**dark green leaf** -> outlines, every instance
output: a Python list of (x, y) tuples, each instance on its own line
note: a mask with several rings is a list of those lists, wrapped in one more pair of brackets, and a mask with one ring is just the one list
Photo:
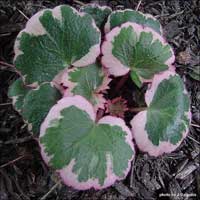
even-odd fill
[(33, 16), (29, 21), (26, 27), (19, 35), (15, 44), (15, 63), (17, 70), (19, 70), (25, 78), (26, 84), (30, 84), (35, 83), (40, 84), (43, 82), (50, 82), (59, 71), (72, 65), (77, 66), (84, 66), (93, 63), (99, 54), (100, 33), (98, 29), (94, 26), (93, 21), (91, 16), (87, 14), (83, 16), (69, 6), (60, 6), (50, 10), (45, 10)]
[(21, 78), (19, 79), (17, 79), (9, 88), (8, 95), (11, 99), (12, 97), (12, 102), (15, 109), (20, 112), (22, 109), (24, 101), (24, 99), (29, 90), (30, 89), (26, 88)]
[(116, 11), (111, 14), (106, 25), (107, 28), (105, 28), (107, 32), (108, 32), (114, 28), (123, 24), (127, 22), (133, 22), (138, 24), (144, 26), (152, 28), (152, 29), (160, 34), (162, 33), (161, 25), (157, 19), (150, 15), (146, 15), (140, 12), (132, 10), (127, 10), (129, 9), (122, 11)]
[[(71, 185), (76, 188), (80, 188), (81, 184), (85, 182), (86, 188), (89, 187), (100, 185), (99, 187), (104, 187), (104, 181), (110, 176), (123, 177), (127, 174), (127, 170), (130, 166), (128, 164), (132, 158), (133, 154), (133, 147), (129, 137), (131, 137), (128, 128), (124, 128), (125, 124), (121, 119), (108, 116), (103, 118), (96, 124), (87, 112), (87, 109), (92, 110), (92, 107), (88, 109), (88, 104), (86, 100), (78, 95), (74, 97), (68, 97), (60, 101), (49, 113), (44, 123), (42, 137), (40, 138), (40, 142), (43, 146), (47, 155), (50, 159), (49, 161), (52, 167), (62, 170), (67, 167), (73, 162), (76, 162), (73, 166), (72, 171), (66, 172), (64, 179), (69, 180), (64, 182), (72, 183), (77, 182), (77, 185)], [(76, 178), (68, 174), (73, 173), (77, 176), (76, 180), (71, 180)], [(87, 181), (94, 182), (94, 185), (86, 184)], [(107, 169), (112, 166), (111, 172), (107, 173)], [(78, 101), (81, 102), (78, 108), (76, 105)], [(60, 110), (59, 115), (57, 112), (59, 108)], [(111, 185), (114, 179), (110, 180)], [(85, 104), (84, 109), (81, 104)], [(71, 102), (71, 106), (69, 105), (69, 101)], [(67, 103), (67, 107), (63, 105)], [(96, 179), (98, 183), (95, 183)]]
[(96, 93), (98, 88), (102, 85), (105, 75), (102, 70), (101, 66), (98, 64), (92, 64), (92, 65), (82, 68), (78, 68), (71, 72), (69, 72), (69, 80), (77, 85), (72, 89), (72, 93), (75, 95), (80, 95), (84, 97), (88, 100), (94, 105), (96, 105), (98, 102), (98, 96), (95, 96), (95, 92)]
[(53, 105), (56, 104), (57, 100), (61, 98), (61, 96), (57, 89), (56, 89), (53, 87), (48, 83), (44, 83), (38, 88), (34, 90), (29, 91), (24, 100), (23, 108), (22, 111), (22, 115), (27, 122), (31, 128), (34, 134), (38, 134), (39, 132), (40, 126), (42, 122)]
[(180, 77), (178, 75), (172, 76), (168, 79), (164, 80), (159, 84), (157, 89), (153, 97), (153, 99), (148, 108), (147, 113), (147, 117), (146, 128), (149, 138), (154, 145), (158, 145), (162, 141), (167, 141), (173, 144), (178, 143), (182, 138), (182, 133), (186, 130), (189, 125), (188, 113), (189, 111), (189, 100), (188, 96), (184, 92), (184, 85)]
[(106, 6), (101, 6), (94, 4), (89, 4), (84, 6), (82, 6), (80, 11), (90, 14), (94, 19), (97, 26), (98, 27), (101, 29), (102, 29), (106, 22), (108, 17), (111, 13), (112, 11), (110, 7)]

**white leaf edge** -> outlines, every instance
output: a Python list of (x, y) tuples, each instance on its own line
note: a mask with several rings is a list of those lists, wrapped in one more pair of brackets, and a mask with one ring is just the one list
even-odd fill
[[(11, 99), (13, 108), (18, 112), (21, 113), (22, 110), (21, 109), (17, 109), (16, 105), (20, 97), (24, 96), (25, 98), (26, 94), (25, 95), (23, 94), (17, 94), (19, 95), (11, 96), (8, 95), (9, 98)], [(9, 87), (9, 91), (13, 86), (15, 83), (16, 85), (16, 81), (18, 81), (20, 80), (19, 79), (15, 80)], [(28, 94), (28, 91), (27, 92)]]
[[(148, 135), (145, 129), (145, 127), (147, 119), (147, 111), (144, 111), (140, 112), (132, 119), (130, 123), (132, 127), (132, 133), (136, 143), (138, 147), (142, 152), (146, 152), (150, 155), (156, 157), (164, 154), (165, 153), (170, 153), (174, 151), (181, 143), (183, 140), (187, 135), (189, 131), (189, 127), (186, 127), (186, 132), (185, 130), (182, 134), (182, 139), (176, 144), (175, 145), (169, 142), (164, 141), (160, 142), (158, 146), (155, 145), (149, 140)], [(175, 72), (167, 71), (160, 75), (156, 75), (154, 76), (153, 81), (149, 88), (145, 94), (145, 100), (148, 106), (149, 106), (153, 99), (153, 97), (157, 89), (159, 84), (164, 80), (168, 80), (170, 77), (174, 76), (178, 76)], [(189, 120), (191, 123), (191, 119), (192, 115), (190, 111), (189, 109), (189, 111), (185, 113), (185, 115)], [(187, 94), (186, 90), (183, 90), (184, 94)]]
[[(77, 70), (77, 68), (72, 68), (70, 69), (66, 69), (62, 71), (57, 75), (55, 77), (52, 81), (56, 88), (60, 91), (63, 96), (63, 97), (67, 97), (74, 96), (72, 90), (76, 87), (77, 83), (70, 81), (69, 73)], [(106, 93), (104, 92), (110, 88), (109, 86), (108, 86), (112, 79), (108, 77), (110, 76), (109, 75), (106, 69), (102, 67), (102, 71), (104, 75), (103, 81), (102, 83), (97, 89), (94, 94), (96, 98), (98, 101), (96, 105), (94, 105), (95, 113), (99, 108), (104, 109), (105, 107), (106, 100), (104, 97), (102, 93)], [(67, 89), (64, 89), (65, 88)]]
[[(127, 175), (131, 167), (131, 163), (135, 156), (135, 149), (132, 140), (132, 134), (130, 130), (122, 119), (115, 117), (110, 116), (106, 116), (99, 120), (98, 124), (108, 124), (113, 126), (117, 126), (121, 127), (123, 131), (127, 133), (125, 140), (128, 145), (130, 146), (133, 151), (133, 154), (131, 158), (128, 162), (128, 166), (124, 173), (124, 177), (119, 177), (115, 175), (112, 169), (113, 168), (112, 163), (112, 158), (110, 154), (106, 154), (107, 162), (107, 173), (106, 171), (107, 176), (105, 180), (103, 185), (100, 185), (98, 179), (90, 179), (85, 182), (79, 182), (77, 174), (73, 173), (73, 167), (75, 163), (74, 158), (69, 164), (69, 165), (57, 171), (65, 184), (79, 190), (85, 190), (93, 188), (97, 190), (105, 188), (111, 186), (115, 181), (124, 179)], [(63, 109), (71, 106), (75, 106), (84, 111), (88, 113), (92, 120), (95, 121), (95, 114), (94, 110), (92, 106), (86, 99), (81, 96), (77, 95), (73, 97), (65, 97), (60, 100), (56, 105), (52, 107), (44, 121), (41, 126), (40, 133), (40, 137), (44, 136), (47, 128), (49, 127), (49, 123), (53, 120), (63, 117), (59, 114)], [(47, 166), (51, 158), (45, 151), (45, 146), (41, 143), (39, 143), (41, 150), (41, 155)]]
[[(40, 90), (41, 87), (48, 84), (50, 87), (55, 88), (55, 84), (54, 84), (51, 82), (44, 82), (40, 85), (39, 85), (35, 88), (33, 88), (27, 92), (27, 94), (25, 95), (23, 103), (25, 103), (26, 98), (30, 96), (28, 95), (34, 96), (36, 91)], [(27, 127), (29, 132), (33, 135), (34, 133), (32, 129), (33, 129), (33, 127), (32, 123), (27, 120), (29, 119), (25, 119), (22, 113), (24, 112), (22, 111), (21, 111), (22, 112), (21, 114), (23, 118), (24, 123), (28, 125)]]
[[(53, 9), (44, 9), (38, 12), (29, 19), (25, 27), (26, 28), (19, 32), (15, 41), (14, 48), (14, 54), (15, 52), (14, 60), (12, 61), (16, 62), (15, 61), (19, 55), (22, 55), (23, 53), (20, 49), (20, 41), (19, 41), (22, 34), (22, 33), (26, 33), (37, 36), (47, 34), (46, 30), (44, 28), (40, 22), (39, 18), (44, 14), (44, 12), (48, 10), (53, 12), (52, 13), (53, 17), (59, 20), (62, 20), (61, 11), (61, 7), (65, 6), (67, 5), (62, 5), (58, 6)], [(100, 34), (98, 43), (90, 48), (88, 53), (84, 56), (78, 60), (77, 60), (71, 65), (78, 67), (83, 67), (87, 65), (89, 65), (95, 62), (97, 57), (99, 56), (101, 51), (100, 49), (101, 37), (101, 33), (97, 26), (96, 25), (94, 19), (92, 19), (92, 23), (91, 25), (96, 31), (96, 32)], [(85, 16), (86, 15), (90, 15), (85, 13), (79, 12), (75, 9), (73, 7), (67, 6), (68, 7), (72, 9), (73, 13), (78, 15), (81, 17)], [(39, 84), (36, 82), (32, 84), (30, 84), (36, 86)], [(25, 79), (26, 75), (26, 73), (23, 78)]]
[[(114, 11), (110, 14), (106, 23), (104, 27), (104, 31), (105, 33), (109, 33), (113, 28), (111, 30), (110, 24), (111, 16), (116, 14), (117, 13), (124, 13), (128, 11), (131, 12), (132, 12), (134, 11), (130, 9), (126, 9), (124, 10), (118, 10)], [(145, 17), (145, 19), (150, 18), (156, 21), (158, 21), (153, 15), (149, 14), (145, 14), (139, 11), (137, 11), (138, 13)], [(163, 30), (160, 24), (160, 31), (161, 33), (159, 34), (163, 35)], [(132, 23), (134, 23), (133, 21)]]
[[(114, 56), (112, 52), (113, 48), (113, 44), (112, 44), (114, 41), (116, 36), (120, 33), (123, 28), (132, 27), (137, 34), (139, 36), (141, 32), (151, 32), (153, 35), (153, 41), (158, 40), (164, 45), (167, 45), (167, 43), (164, 38), (152, 29), (148, 27), (144, 27), (135, 23), (131, 23), (129, 22), (122, 24), (122, 26), (121, 27), (117, 27), (115, 28), (105, 36), (105, 40), (102, 45), (102, 55), (103, 53), (102, 61), (102, 65), (106, 68), (107, 68), (110, 74), (116, 76), (116, 77), (126, 75), (130, 70), (129, 66), (125, 66), (125, 65), (121, 63), (121, 61)], [(168, 65), (170, 70), (174, 70), (173, 63), (175, 60), (174, 51), (173, 53), (172, 47), (170, 50), (172, 54), (172, 56), (164, 63), (167, 65)], [(142, 82), (148, 81), (150, 80), (141, 79)]]
[(112, 13), (112, 11), (111, 7), (107, 6), (103, 5), (105, 6), (102, 6), (96, 3), (89, 3), (87, 4), (86, 4), (80, 8), (80, 12), (84, 12), (83, 9), (91, 7), (92, 8), (97, 8), (102, 11), (106, 10), (107, 9), (111, 11)]

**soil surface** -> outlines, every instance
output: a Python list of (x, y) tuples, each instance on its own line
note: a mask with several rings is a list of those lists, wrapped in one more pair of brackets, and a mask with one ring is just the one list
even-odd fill
[[(193, 69), (199, 69), (200, 57), (200, 0), (142, 0), (139, 6), (139, 0), (86, 1), (60, 0), (21, 0), (17, 1), (13, 0), (0, 0), (0, 200), (66, 200), (70, 199), (93, 200), (104, 200), (132, 199), (136, 200), (171, 199), (200, 199), (200, 170), (199, 166), (200, 150), (200, 83), (197, 79), (193, 79)], [(13, 45), (16, 37), (19, 31), (24, 28), (27, 19), (39, 10), (46, 8), (52, 8), (60, 4), (69, 4), (79, 8), (82, 3), (94, 2), (104, 5), (108, 5), (115, 9), (131, 8), (135, 10), (138, 5), (140, 11), (154, 15), (159, 19), (164, 28), (164, 33), (167, 40), (174, 48), (176, 56), (176, 64), (177, 71), (183, 79), (191, 99), (191, 108), (193, 116), (189, 134), (178, 149), (173, 153), (155, 158), (142, 153), (137, 150), (137, 155), (131, 171), (125, 180), (117, 183), (113, 186), (107, 189), (100, 191), (88, 190), (90, 191), (77, 191), (58, 183), (58, 177), (44, 163), (41, 158), (37, 141), (30, 134), (20, 115), (13, 109), (11, 101), (7, 96), (8, 86), (19, 77), (13, 70), (12, 62), (14, 54), (13, 51)], [(109, 93), (108, 97), (113, 98), (117, 96), (121, 96), (129, 98), (131, 96), (134, 100), (133, 106), (141, 106), (142, 98), (142, 93), (127, 80), (123, 87), (124, 93)], [(127, 112), (125, 116), (127, 121), (133, 117), (133, 113)], [(118, 79), (111, 83), (114, 87)]]

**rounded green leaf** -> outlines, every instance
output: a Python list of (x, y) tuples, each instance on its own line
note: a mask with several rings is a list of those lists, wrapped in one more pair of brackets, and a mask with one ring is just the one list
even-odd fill
[(148, 106), (147, 110), (139, 113), (135, 116), (131, 122), (132, 127), (132, 131), (134, 135), (135, 140), (138, 146), (142, 151), (147, 152), (151, 155), (156, 156), (166, 153), (171, 152), (179, 146), (181, 142), (186, 136), (189, 128), (189, 124), (191, 119), (190, 106), (189, 99), (184, 88), (184, 85), (180, 77), (176, 74), (172, 72), (167, 71), (161, 75), (156, 75), (153, 80), (151, 87), (145, 94), (145, 99)]
[(52, 87), (50, 83), (45, 83), (36, 89), (32, 90), (31, 89), (25, 97), (22, 110), (22, 115), (25, 121), (29, 124), (29, 128), (34, 134), (38, 134), (39, 133), (39, 129), (42, 122), (51, 108), (61, 97), (60, 93), (59, 92), (56, 88)]
[(23, 106), (24, 100), (25, 97), (29, 90), (30, 89), (26, 88), (24, 84), (22, 79), (20, 78), (18, 79), (14, 82), (13, 83), (9, 88), (8, 95), (12, 100), (12, 103), (15, 109), (19, 112), (21, 112)]
[(26, 84), (39, 84), (43, 82), (50, 82), (60, 71), (72, 65), (75, 66), (83, 66), (94, 63), (100, 52), (100, 40), (101, 35), (99, 30), (96, 26), (91, 16), (87, 14), (77, 12), (76, 10), (68, 6), (58, 6), (52, 10), (48, 9), (39, 12), (30, 19), (27, 24), (25, 29), (20, 32), (15, 43), (15, 64), (17, 69), (21, 72), (25, 79)]
[(160, 24), (158, 20), (151, 15), (149, 14), (144, 14), (140, 12), (128, 9), (122, 11), (120, 10), (118, 10), (112, 13), (109, 17), (107, 22), (105, 26), (105, 32), (107, 33), (114, 28), (123, 24), (127, 22), (131, 22), (136, 23), (140, 25), (152, 28), (155, 31), (160, 34), (162, 34), (162, 29)]
[(174, 54), (171, 48), (160, 35), (151, 29), (147, 27), (143, 27), (137, 24), (128, 22), (124, 24), (120, 27), (114, 28), (111, 32), (106, 35), (106, 39), (102, 47), (102, 51), (103, 55), (102, 60), (103, 65), (109, 70), (110, 74), (116, 76), (120, 76), (124, 75), (130, 71), (134, 71), (133, 81), (138, 82), (138, 77), (141, 82), (151, 79), (155, 74), (169, 69), (174, 61)]
[(77, 189), (83, 190), (92, 188), (99, 189), (107, 187), (114, 183), (117, 180), (123, 179), (127, 174), (130, 169), (130, 165), (134, 155), (134, 149), (130, 130), (122, 119), (109, 116), (102, 118), (99, 122), (95, 122), (95, 114), (91, 104), (81, 96), (76, 96), (72, 97), (66, 97), (62, 99), (50, 110), (41, 127), (40, 134), (40, 141), (42, 157), (48, 164), (57, 169), (61, 177), (66, 184)]
[(106, 6), (100, 6), (96, 4), (88, 4), (86, 5), (81, 7), (80, 11), (83, 12), (87, 13), (91, 15), (95, 21), (96, 24), (99, 29), (103, 28), (106, 22), (108, 17), (111, 13), (112, 11), (110, 7)]

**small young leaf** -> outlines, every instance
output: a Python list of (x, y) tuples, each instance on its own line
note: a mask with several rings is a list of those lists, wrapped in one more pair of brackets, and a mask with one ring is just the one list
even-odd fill
[(50, 82), (59, 71), (65, 69), (71, 65), (79, 67), (80, 66), (84, 66), (95, 62), (96, 58), (100, 53), (100, 48), (101, 34), (90, 15), (77, 12), (75, 9), (65, 5), (63, 6), (58, 6), (52, 10), (48, 9), (39, 12), (30, 19), (27, 24), (25, 29), (20, 32), (15, 43), (15, 64), (17, 69), (21, 72), (25, 79), (26, 84), (31, 84), (36, 83), (37, 85), (43, 82)]
[(147, 110), (139, 113), (135, 116), (131, 122), (132, 127), (132, 131), (134, 135), (135, 140), (138, 146), (142, 151), (147, 152), (151, 155), (156, 156), (166, 153), (172, 152), (174, 150), (179, 146), (184, 137), (186, 137), (188, 131), (189, 125), (191, 119), (189, 99), (185, 92), (183, 83), (180, 77), (174, 73), (167, 71), (160, 75), (156, 75), (153, 80), (151, 87), (145, 94), (145, 99), (148, 106)]
[(119, 118), (124, 118), (125, 116), (124, 117), (125, 112), (129, 110), (127, 106), (127, 101), (121, 97), (117, 97), (111, 100), (107, 100), (106, 105), (106, 110), (105, 112), (110, 114), (112, 116), (121, 117)]
[(162, 29), (160, 24), (158, 20), (152, 16), (148, 14), (144, 14), (140, 12), (132, 10), (127, 9), (122, 11), (120, 10), (113, 12), (112, 13), (109, 17), (107, 22), (105, 26), (105, 32), (107, 33), (111, 31), (114, 28), (123, 24), (127, 22), (131, 22), (136, 23), (140, 25), (152, 28), (155, 31), (160, 34), (162, 34)]
[(104, 104), (106, 101), (102, 93), (106, 91), (105, 90), (109, 89), (108, 83), (111, 81), (105, 71), (100, 64), (96, 63), (82, 68), (75, 68), (68, 70), (65, 71), (55, 79), (53, 80), (62, 86), (67, 89), (64, 92), (64, 96), (69, 96), (80, 95), (84, 97), (94, 105), (96, 109), (100, 108), (104, 109)]
[(57, 100), (61, 98), (61, 96), (57, 89), (56, 89), (53, 87), (48, 83), (43, 83), (39, 88), (32, 90), (31, 89), (25, 97), (23, 106), (22, 111), (22, 115), (27, 123), (28, 123), (30, 127), (29, 127), (33, 132), (34, 134), (38, 134), (39, 132), (39, 128), (42, 122), (46, 116), (50, 109), (57, 101)]
[(117, 180), (123, 179), (127, 174), (130, 168), (130, 164), (134, 154), (134, 148), (131, 139), (131, 133), (129, 129), (125, 124), (123, 120), (115, 117), (108, 116), (104, 117), (97, 123), (95, 121), (95, 114), (91, 104), (81, 96), (75, 96), (73, 97), (66, 97), (60, 100), (49, 112), (41, 127), (40, 136), (41, 153), (44, 160), (53, 167), (58, 170), (64, 182), (69, 186), (82, 190), (93, 188), (97, 189), (101, 189), (109, 186)]
[(17, 79), (9, 88), (8, 95), (11, 99), (12, 97), (12, 103), (15, 109), (19, 112), (21, 112), (23, 105), (25, 96), (28, 92), (30, 90), (26, 88), (21, 78), (19, 79)]
[(112, 11), (110, 7), (106, 6), (100, 6), (96, 4), (90, 4), (86, 5), (82, 7), (81, 7), (80, 11), (83, 12), (90, 14), (94, 19), (96, 24), (98, 28), (102, 29), (104, 26), (106, 22), (108, 17), (111, 13)]
[(88, 100), (94, 105), (98, 105), (98, 97), (96, 94), (100, 91), (97, 91), (99, 87), (103, 84), (103, 82), (105, 75), (100, 65), (96, 64), (94, 64), (84, 68), (80, 68), (73, 71), (69, 73), (69, 80), (77, 84), (76, 85), (72, 90), (72, 93), (75, 95), (80, 95), (84, 97)]
[(143, 27), (137, 24), (127, 22), (129, 23), (122, 24), (121, 28), (118, 27), (113, 29), (111, 32), (106, 35), (106, 39), (102, 47), (102, 51), (103, 55), (102, 60), (103, 65), (109, 70), (110, 74), (116, 76), (120, 76), (124, 75), (130, 71), (133, 71), (137, 74), (141, 81), (144, 81), (150, 79), (157, 73), (167, 70), (171, 65), (174, 61), (174, 56), (173, 52), (171, 48), (158, 33), (147, 27)]

